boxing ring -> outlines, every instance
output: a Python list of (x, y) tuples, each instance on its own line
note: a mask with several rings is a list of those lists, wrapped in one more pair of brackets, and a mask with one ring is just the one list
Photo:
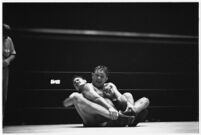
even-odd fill
[(191, 134), (199, 133), (199, 123), (197, 122), (142, 122), (136, 127), (125, 127), (99, 128), (85, 128), (80, 124), (67, 124), (47, 125), (34, 125), (14, 126), (6, 126), (3, 131), (5, 133), (55, 133), (60, 134), (58, 133), (73, 134), (71, 135), (78, 134), (109, 134), (127, 134), (125, 133), (132, 134), (143, 133), (143, 134), (166, 133), (193, 133)]
[[(18, 47), (18, 62), (20, 66), (24, 64), (22, 59), (29, 56), (31, 62), (27, 61), (27, 70), (19, 70), (14, 73), (15, 77), (11, 89), (17, 93), (12, 94), (15, 103), (8, 111), (7, 123), (3, 129), (3, 133), (41, 133), (90, 134), (96, 133), (101, 134), (128, 133), (199, 133), (198, 112), (198, 104), (197, 71), (188, 67), (196, 66), (196, 51), (198, 43), (198, 37), (193, 36), (158, 34), (151, 34), (127, 32), (93, 31), (95, 30), (72, 30), (50, 29), (16, 29), (18, 42), (23, 48), (28, 49), (26, 42), (31, 40), (30, 46), (34, 46), (33, 51), (28, 54), (25, 52), (20, 52), (20, 47)], [(136, 127), (91, 128), (83, 128), (83, 124), (72, 124), (75, 123), (82, 123), (73, 106), (67, 109), (62, 106), (62, 101), (71, 93), (75, 91), (72, 85), (72, 75), (79, 75), (83, 76), (89, 81), (91, 77), (91, 70), (96, 64), (105, 63), (110, 63), (109, 67), (116, 67), (111, 73), (111, 81), (117, 82), (120, 92), (124, 92), (128, 91), (135, 94), (137, 98), (144, 96), (150, 98), (151, 104), (149, 108), (149, 114), (146, 122), (139, 123)], [(89, 52), (97, 49), (106, 51), (105, 55), (103, 59), (98, 54), (97, 58), (101, 63), (94, 61), (91, 57), (96, 55), (98, 52), (90, 54), (90, 57), (81, 55), (81, 48)], [(60, 62), (54, 59), (62, 59), (66, 55), (66, 63)], [(60, 44), (58, 48), (54, 48), (56, 43)], [(74, 62), (78, 60), (82, 61), (79, 64)], [(44, 58), (44, 50), (47, 54)], [(42, 46), (45, 48), (35, 49)], [(179, 49), (183, 52), (177, 53)], [(39, 65), (39, 68), (32, 68)], [(83, 63), (84, 59), (88, 62)], [(40, 59), (43, 56), (44, 61)], [(177, 55), (178, 59), (174, 60)], [(189, 69), (187, 73), (186, 67)], [(98, 44), (95, 47), (94, 43)], [(90, 62), (94, 62), (92, 65)], [(191, 66), (186, 66), (188, 64)]]

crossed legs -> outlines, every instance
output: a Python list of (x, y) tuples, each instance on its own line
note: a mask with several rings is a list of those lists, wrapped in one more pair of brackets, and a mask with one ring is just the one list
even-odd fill
[(129, 103), (130, 102), (133, 106), (133, 110), (136, 114), (136, 116), (134, 122), (129, 126), (136, 126), (138, 123), (143, 121), (147, 115), (148, 114), (148, 110), (146, 108), (149, 106), (150, 102), (148, 98), (144, 97), (141, 98), (135, 102), (134, 103), (134, 99), (131, 93), (124, 93), (123, 95), (125, 96)]
[(100, 105), (97, 104), (92, 102), (87, 99), (80, 93), (74, 92), (69, 97), (72, 103), (75, 107), (78, 113), (82, 119), (84, 124), (88, 125), (99, 126), (104, 126), (108, 123), (106, 122), (112, 119), (109, 111), (105, 108)]
[(131, 93), (126, 92), (126, 93), (123, 94), (126, 98), (128, 101), (129, 102), (133, 105), (134, 108), (133, 108), (136, 114), (140, 113), (140, 112), (148, 107), (150, 103), (149, 99), (145, 97), (140, 98), (140, 99), (135, 102), (133, 97)]

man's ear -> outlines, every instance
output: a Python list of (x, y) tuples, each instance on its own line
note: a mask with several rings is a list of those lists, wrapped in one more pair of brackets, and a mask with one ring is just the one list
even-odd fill
[(94, 73), (92, 71), (91, 75), (94, 76)]

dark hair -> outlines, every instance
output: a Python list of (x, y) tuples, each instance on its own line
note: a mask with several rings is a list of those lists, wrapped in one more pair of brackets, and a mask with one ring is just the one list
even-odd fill
[(109, 74), (109, 72), (108, 67), (107, 67), (103, 65), (100, 65), (94, 68), (94, 74), (95, 72), (95, 71), (100, 70), (104, 71), (104, 72), (108, 78)]
[(75, 78), (80, 78), (85, 79), (83, 77), (76, 75), (74, 75), (72, 79), (73, 84), (75, 82), (73, 82)]
[(3, 24), (3, 35), (5, 36), (9, 36), (11, 33), (11, 29), (9, 25), (5, 24)]
[(72, 82), (75, 78), (80, 78), (84, 79), (84, 78), (78, 75), (74, 75), (72, 78)]

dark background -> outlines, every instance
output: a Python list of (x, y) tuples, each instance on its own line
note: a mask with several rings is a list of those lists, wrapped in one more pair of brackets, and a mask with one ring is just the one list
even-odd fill
[[(131, 92), (136, 100), (144, 96), (148, 97), (151, 102), (149, 109), (148, 121), (198, 121), (198, 3), (3, 3), (3, 22), (10, 24), (13, 31), (11, 35), (13, 39), (17, 53), (16, 58), (11, 67), (7, 108), (5, 120), (5, 124), (34, 124), (67, 123), (78, 123), (82, 122), (73, 107), (67, 109), (62, 107), (62, 102), (68, 95), (74, 91), (71, 81), (73, 75), (83, 75), (90, 83), (91, 79), (90, 74), (95, 66), (102, 64), (108, 66), (111, 71), (109, 81), (114, 82), (122, 93), (127, 91)], [(154, 33), (171, 35), (171, 37), (149, 37), (145, 34), (145, 36), (126, 37), (104, 36), (93, 36), (53, 33), (54, 34), (25, 31), (30, 28), (64, 29), (113, 31), (135, 32), (140, 33)], [(60, 80), (62, 84), (50, 84), (51, 79)], [(184, 38), (174, 36), (175, 35), (188, 36)]]
[(102, 30), (129, 31), (151, 33), (181, 34), (184, 35), (198, 35), (198, 3), (75, 3), (25, 3), (27, 4), (19, 3), (3, 3), (3, 21), (9, 23), (13, 28), (18, 27), (22, 28), (27, 27), (53, 28), (74, 29), (89, 29)]

